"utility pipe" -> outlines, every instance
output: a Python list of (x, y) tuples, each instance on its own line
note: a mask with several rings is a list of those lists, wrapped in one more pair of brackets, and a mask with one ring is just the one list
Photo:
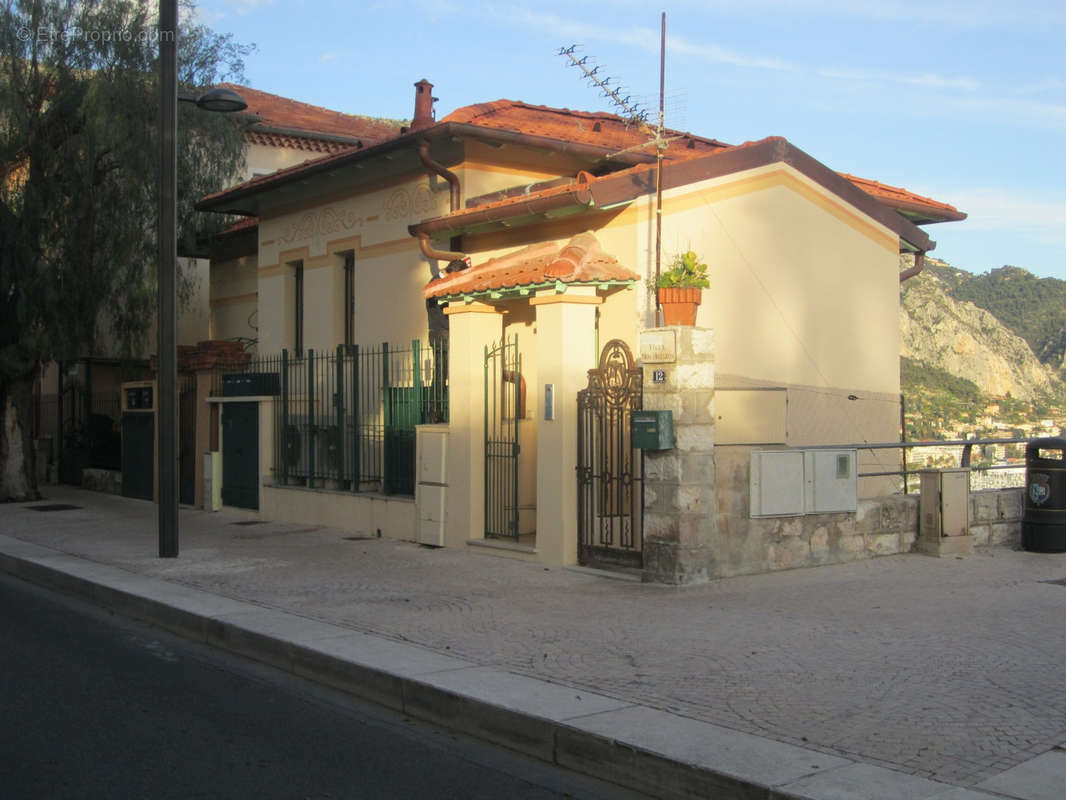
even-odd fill
[(428, 139), (422, 138), (418, 146), (418, 155), (424, 166), (432, 172), (443, 178), (449, 183), (450, 191), (450, 211), (454, 213), (460, 206), (460, 186), (458, 177), (452, 172), (431, 158), (429, 154), (430, 145)]
[(925, 251), (920, 251), (915, 254), (915, 266), (900, 273), (899, 279), (901, 283), (917, 275), (923, 271), (925, 262)]

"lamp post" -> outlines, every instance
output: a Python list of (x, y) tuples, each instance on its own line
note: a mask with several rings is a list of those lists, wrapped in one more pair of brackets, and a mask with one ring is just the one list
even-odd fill
[[(159, 16), (160, 64), (160, 186), (158, 229), (158, 387), (157, 407), (158, 439), (157, 451), (159, 480), (158, 501), (158, 525), (159, 557), (172, 558), (178, 555), (177, 401), (177, 358), (176, 271), (177, 249), (176, 183), (177, 171), (176, 148), (177, 104), (177, 0), (161, 0)], [(244, 110), (247, 106), (238, 94), (226, 89), (213, 89), (193, 101), (203, 110), (229, 112)]]

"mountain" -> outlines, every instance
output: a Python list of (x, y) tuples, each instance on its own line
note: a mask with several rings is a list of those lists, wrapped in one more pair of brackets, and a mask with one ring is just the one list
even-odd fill
[[(905, 282), (901, 291), (900, 327), (901, 333), (901, 356), (973, 382), (989, 395), (1034, 400), (1060, 391), (1061, 385), (1055, 373), (1037, 358), (1029, 342), (991, 312), (971, 301), (956, 299), (954, 292), (963, 290), (958, 287), (975, 286), (970, 279), (978, 277), (950, 267), (934, 267)], [(990, 306), (1005, 307), (1010, 304), (991, 288), (984, 287), (983, 301)], [(1025, 329), (1030, 332), (1052, 328), (1034, 320)], [(1021, 282), (1011, 284), (1009, 280), (1002, 283), (1012, 289)], [(1025, 318), (1025, 313), (1014, 313), (1014, 318)]]
[[(976, 276), (932, 258), (925, 271), (901, 285), (901, 383), (908, 440), (936, 438), (1059, 436), (1066, 427), (1066, 385), (1063, 381), (1062, 354), (1066, 338), (1066, 298), (1057, 299), (1060, 290), (1066, 291), (1066, 282), (1039, 278), (1019, 268), (1009, 267)], [(1034, 352), (1032, 342), (1043, 352), (1044, 362)]]
[(976, 275), (940, 262), (931, 264), (928, 271), (940, 279), (948, 294), (957, 301), (970, 302), (994, 315), (997, 319), (1026, 341), (1039, 360), (1057, 371), (1063, 371), (1066, 352), (1066, 281), (1053, 278), (1040, 278), (1020, 267), (1006, 266)]

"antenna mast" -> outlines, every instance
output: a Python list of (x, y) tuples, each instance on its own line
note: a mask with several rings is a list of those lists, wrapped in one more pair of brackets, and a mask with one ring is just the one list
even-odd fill
[[(662, 204), (662, 169), (664, 153), (670, 141), (677, 137), (666, 138), (665, 133), (665, 64), (666, 42), (666, 13), (661, 12), (659, 107), (657, 126), (653, 131), (647, 124), (648, 112), (629, 95), (624, 95), (625, 88), (612, 77), (599, 77), (600, 65), (590, 66), (588, 56), (576, 57), (577, 45), (558, 49), (558, 54), (569, 58), (569, 66), (577, 66), (593, 86), (598, 87), (610, 102), (625, 113), (628, 118), (653, 137), (647, 141), (611, 154), (608, 158), (630, 151), (654, 145), (656, 149), (656, 194), (655, 279), (657, 285), (661, 270)], [(656, 292), (655, 325), (661, 324), (661, 310)], [(615, 81), (615, 87), (610, 86)]]

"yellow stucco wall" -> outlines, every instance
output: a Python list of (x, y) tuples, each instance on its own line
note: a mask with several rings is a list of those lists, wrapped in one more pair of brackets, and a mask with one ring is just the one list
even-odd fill
[(333, 349), (344, 340), (343, 252), (355, 252), (355, 343), (406, 342), (427, 336), (427, 321), (422, 289), (431, 276), (429, 262), (421, 255), (416, 241), (407, 232), (408, 225), (425, 217), (447, 212), (447, 191), (432, 191), (427, 176), (415, 173), (403, 181), (388, 183), (359, 196), (260, 220), (258, 278), (260, 326), (260, 352), (273, 353), (294, 346), (293, 263), (302, 262), (304, 270), (304, 346), (318, 350)]
[(213, 262), (211, 268), (210, 281), (211, 339), (256, 338), (258, 334), (257, 257), (252, 255), (227, 261)]
[(320, 157), (324, 154), (303, 150), (276, 147), (256, 144), (246, 145), (244, 168), (242, 174), (242, 181), (260, 175), (268, 174), (284, 168)]
[[(709, 266), (711, 288), (703, 293), (697, 324), (715, 330), (717, 386), (777, 386), (789, 388), (788, 445), (898, 440), (898, 239), (891, 231), (834, 196), (787, 165), (777, 164), (667, 192), (664, 198), (663, 270), (676, 252), (694, 249)], [(630, 246), (635, 269), (654, 275), (654, 200), (650, 198), (635, 203), (596, 234), (606, 250), (620, 258)], [(643, 284), (635, 287), (642, 326), (653, 327), (654, 298)]]

